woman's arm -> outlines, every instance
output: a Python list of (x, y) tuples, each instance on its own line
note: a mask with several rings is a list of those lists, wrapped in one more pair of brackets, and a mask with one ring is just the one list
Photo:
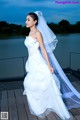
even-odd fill
[(41, 49), (47, 62), (49, 68), (51, 72), (53, 72), (53, 68), (51, 67), (48, 55), (46, 49), (45, 49), (42, 36), (40, 32), (39, 33), (38, 31), (36, 36), (39, 43)]

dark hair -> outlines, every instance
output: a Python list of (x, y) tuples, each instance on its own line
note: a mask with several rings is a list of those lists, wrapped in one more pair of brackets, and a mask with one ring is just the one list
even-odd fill
[(33, 19), (34, 21), (37, 20), (36, 25), (38, 25), (38, 17), (36, 13), (31, 12), (27, 14), (30, 15)]

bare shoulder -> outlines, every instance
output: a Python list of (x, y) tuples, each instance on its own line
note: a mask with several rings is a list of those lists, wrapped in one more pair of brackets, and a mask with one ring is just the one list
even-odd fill
[(38, 30), (36, 34), (36, 38), (39, 40), (42, 39), (42, 35), (40, 31)]

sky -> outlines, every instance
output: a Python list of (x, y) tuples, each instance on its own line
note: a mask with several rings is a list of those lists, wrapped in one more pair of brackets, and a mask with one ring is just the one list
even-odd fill
[[(72, 1), (76, 1), (73, 3), (71, 3), (72, 0), (4, 0), (0, 0), (0, 21), (8, 21), (6, 22), (11, 23), (25, 25), (25, 23), (26, 17), (29, 12), (42, 11), (43, 15), (48, 23), (56, 23), (56, 24), (60, 22), (60, 21), (64, 19), (69, 21), (71, 23), (69, 24), (74, 24), (78, 21), (80, 21), (80, 4), (79, 0), (74, 0)], [(64, 2), (66, 3), (64, 4), (63, 4)], [(67, 1), (69, 2), (65, 2)]]

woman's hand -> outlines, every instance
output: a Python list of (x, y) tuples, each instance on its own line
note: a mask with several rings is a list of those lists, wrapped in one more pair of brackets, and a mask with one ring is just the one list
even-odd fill
[(53, 66), (52, 68), (49, 64), (48, 66), (51, 73), (55, 72), (54, 71)]

